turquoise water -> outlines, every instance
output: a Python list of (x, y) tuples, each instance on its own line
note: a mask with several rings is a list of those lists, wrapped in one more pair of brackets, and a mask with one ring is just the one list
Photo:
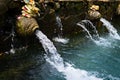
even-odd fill
[[(87, 39), (87, 38), (82, 37), (75, 35), (77, 36), (72, 38), (69, 43), (65, 45), (56, 43), (56, 46), (58, 50), (65, 62), (69, 62), (69, 63), (73, 64), (74, 67), (79, 69), (87, 71), (90, 75), (96, 75), (96, 76), (101, 78), (105, 78), (105, 80), (120, 80), (120, 69), (119, 64), (120, 66), (120, 61), (119, 57), (120, 57), (119, 51), (120, 46), (119, 46), (120, 44), (118, 40), (114, 40), (114, 38), (112, 41), (110, 40), (113, 45), (107, 47), (105, 46), (98, 46), (93, 42), (92, 41)], [(56, 69), (48, 64), (46, 64), (44, 63), (43, 65), (35, 67), (35, 69), (30, 70), (29, 75), (30, 73), (30, 78), (34, 80), (65, 80), (64, 76), (63, 74), (58, 72)], [(37, 60), (38, 62), (42, 59), (41, 58)], [(38, 54), (37, 58), (39, 56)]]
[[(69, 40), (69, 43), (65, 44), (54, 42), (55, 45), (59, 53), (65, 62), (67, 62), (71, 64), (76, 69), (84, 70), (88, 72), (88, 78), (89, 76), (89, 75), (93, 75), (104, 80), (120, 80), (120, 40), (115, 40), (117, 39), (112, 38), (107, 34), (101, 34), (104, 39), (106, 39), (107, 40), (102, 42), (103, 44), (101, 45), (97, 44), (85, 36), (85, 35), (83, 36), (84, 33), (78, 33), (80, 34), (75, 34), (71, 36), (68, 36)], [(0, 80), (66, 80), (64, 75), (60, 72), (59, 72), (52, 66), (45, 61), (44, 56), (45, 53), (43, 48), (40, 45), (42, 44), (38, 44), (39, 42), (37, 44), (31, 45), (32, 46), (28, 48), (27, 51), (22, 51), (15, 55), (14, 54), (12, 58), (6, 58), (2, 61), (0, 63)], [(119, 23), (115, 21), (113, 21), (113, 23), (117, 30), (118, 28), (118, 33), (120, 33)], [(82, 75), (80, 74), (75, 74), (78, 75)]]

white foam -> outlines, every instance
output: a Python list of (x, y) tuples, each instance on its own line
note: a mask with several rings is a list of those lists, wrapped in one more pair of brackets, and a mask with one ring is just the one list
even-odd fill
[[(39, 40), (41, 43), (46, 52), (47, 53), (49, 54), (46, 54), (45, 58), (47, 62), (51, 65), (52, 65), (52, 67), (56, 68), (59, 72), (63, 73), (64, 77), (65, 75), (66, 80), (103, 80), (103, 79), (95, 77), (96, 76), (92, 76), (88, 75), (88, 72), (87, 71), (74, 68), (72, 65), (66, 62), (64, 62), (63, 61), (62, 57), (60, 57), (60, 56), (57, 51), (57, 50), (53, 44), (47, 37), (47, 36), (42, 33), (41, 31), (37, 30), (36, 32), (36, 36), (40, 39)], [(63, 64), (65, 63), (65, 65)]]
[(102, 24), (107, 27), (105, 28), (109, 29), (108, 30), (111, 37), (116, 39), (120, 40), (120, 38), (119, 34), (118, 34), (116, 29), (114, 27), (110, 22), (103, 18), (101, 18), (100, 21), (104, 23)]
[(62, 65), (57, 65), (52, 62), (48, 59), (47, 58), (47, 62), (48, 62), (53, 66), (60, 72), (63, 73), (66, 79), (67, 80), (104, 80), (101, 78), (97, 78), (97, 77), (93, 75), (89, 75), (87, 71), (74, 68), (72, 65), (66, 62), (64, 63), (67, 64), (66, 66)]
[(95, 40), (93, 41), (97, 44), (96, 45), (100, 46), (111, 47), (112, 46), (111, 43), (112, 42), (110, 42), (106, 39), (100, 37), (99, 40)]
[(66, 74), (66, 79), (69, 80), (103, 80), (100, 78), (98, 78), (92, 75), (90, 76), (89, 74), (88, 76), (88, 72), (84, 70), (76, 69), (69, 64), (68, 64), (64, 71), (65, 76)]
[(56, 42), (59, 42), (65, 44), (67, 44), (69, 41), (70, 40), (66, 38), (62, 38), (56, 37), (52, 39)]

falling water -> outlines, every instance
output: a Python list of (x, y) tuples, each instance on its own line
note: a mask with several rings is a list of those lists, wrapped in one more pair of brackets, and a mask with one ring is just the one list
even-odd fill
[(70, 40), (66, 38), (62, 38), (56, 37), (52, 39), (57, 42), (59, 42), (65, 44), (67, 44), (69, 41)]
[(92, 36), (85, 26), (81, 23), (77, 23), (77, 25), (81, 27), (86, 31), (89, 36), (91, 40), (95, 40), (92, 38)]
[(15, 53), (14, 44), (14, 39), (15, 35), (14, 26), (12, 27), (11, 38), (11, 42), (12, 40), (11, 45), (10, 53), (14, 53), (13, 54)]
[(99, 35), (97, 30), (96, 29), (96, 28), (90, 20), (84, 20), (81, 22), (87, 22), (91, 25), (88, 25), (92, 27), (96, 37), (99, 38)]
[(65, 75), (66, 80), (104, 80), (91, 75), (88, 75), (88, 72), (83, 70), (77, 69), (76, 70), (73, 66), (72, 68), (72, 65), (66, 62), (63, 62), (63, 60), (58, 53), (56, 48), (53, 44), (47, 37), (47, 36), (42, 33), (41, 31), (37, 30), (36, 29), (35, 33), (37, 37), (42, 45), (46, 53), (47, 53), (45, 57), (47, 62), (50, 64), (60, 72), (64, 75)]
[(65, 38), (63, 38), (63, 26), (61, 20), (61, 19), (57, 14), (56, 17), (56, 22), (58, 26), (58, 30), (59, 28), (60, 32), (58, 32), (58, 37), (53, 38), (54, 41), (59, 42), (65, 44), (67, 44), (69, 41), (69, 39)]
[[(92, 24), (92, 22), (88, 20), (82, 20), (82, 21), (77, 23), (77, 25), (83, 28), (87, 33), (91, 40), (94, 40), (99, 39), (99, 35), (97, 29), (96, 31), (96, 27)], [(90, 29), (90, 30), (89, 31), (89, 29)]]
[(116, 29), (114, 28), (112, 24), (110, 24), (110, 22), (103, 18), (101, 18), (100, 21), (104, 23), (102, 24), (107, 27), (105, 28), (109, 29), (108, 30), (111, 37), (116, 39), (120, 40), (120, 38), (119, 34), (118, 34)]
[[(95, 26), (93, 25), (91, 21), (87, 20), (82, 20), (81, 22), (77, 23), (77, 25), (83, 28), (87, 33), (91, 40), (97, 44), (97, 45), (102, 46), (106, 46), (104, 47), (111, 46), (111, 44), (112, 43), (108, 42), (108, 40), (101, 37), (99, 37), (98, 31), (97, 31)], [(88, 27), (92, 29), (95, 35), (93, 37), (90, 32), (86, 27)]]
[(60, 34), (59, 32), (58, 37), (62, 37), (63, 31), (63, 26), (61, 20), (62, 19), (58, 16), (56, 16), (56, 22), (58, 26), (59, 29), (60, 27)]
[[(48, 62), (49, 59), (50, 59), (51, 62), (54, 62), (55, 65), (57, 65), (59, 64), (57, 63), (62, 64), (63, 61), (63, 60), (58, 53), (56, 48), (52, 42), (48, 39), (46, 35), (44, 35), (41, 31), (37, 30), (36, 31), (36, 35), (38, 38), (44, 49), (47, 54), (46, 58)], [(62, 65), (62, 66), (63, 66), (64, 65)], [(49, 57), (49, 58), (48, 58), (48, 57)]]

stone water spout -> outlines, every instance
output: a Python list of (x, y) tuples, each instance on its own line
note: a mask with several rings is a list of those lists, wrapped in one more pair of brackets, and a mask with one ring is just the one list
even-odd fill
[(99, 10), (99, 6), (97, 5), (91, 5), (91, 6), (88, 11), (88, 18), (92, 20), (95, 19), (99, 19), (101, 16), (100, 12), (97, 10)]
[[(37, 8), (34, 0), (28, 1), (29, 0), (24, 0), (25, 4), (22, 8), (21, 14), (22, 12), (21, 16), (18, 17), (17, 22), (17, 29), (16, 27), (18, 34), (22, 35), (26, 35), (24, 36), (33, 34), (36, 29), (40, 27), (39, 26), (35, 18), (39, 17), (40, 16), (40, 12), (39, 14), (40, 10), (38, 7)], [(52, 1), (53, 0), (49, 1), (53, 3), (54, 7), (52, 7), (56, 12), (57, 10), (60, 6), (59, 3), (55, 2), (56, 3), (52, 2)], [(40, 1), (41, 3), (45, 1)], [(47, 3), (46, 0), (45, 3)]]
[(18, 34), (25, 36), (33, 34), (34, 31), (38, 28), (39, 28), (39, 26), (35, 19), (34, 18), (30, 18), (20, 17), (22, 18), (18, 20), (17, 23), (17, 29), (16, 27)]
[(24, 1), (26, 4), (22, 7), (22, 11), (20, 12), (22, 12), (21, 16), (18, 17), (17, 22), (17, 28), (16, 28), (18, 33), (22, 35), (29, 35), (33, 34), (33, 33), (35, 30), (36, 29), (39, 27), (35, 18), (33, 17), (36, 17), (40, 15), (39, 12), (39, 8), (36, 7), (35, 2), (34, 0), (29, 1), (25, 0)]

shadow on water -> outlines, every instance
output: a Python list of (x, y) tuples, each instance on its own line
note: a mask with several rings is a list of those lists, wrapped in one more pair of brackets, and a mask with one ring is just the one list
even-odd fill
[[(43, 63), (44, 65), (44, 61), (45, 61), (43, 57), (43, 53), (42, 50), (44, 49), (40, 48), (36, 47), (38, 46), (34, 46), (27, 48), (27, 51), (26, 49), (18, 50), (15, 54), (11, 54), (3, 56), (3, 58), (0, 58), (0, 66), (1, 64), (0, 69), (0, 80), (30, 80), (29, 77), (30, 76), (31, 76), (28, 71), (38, 66), (40, 67)], [(40, 61), (37, 61), (38, 60)]]

